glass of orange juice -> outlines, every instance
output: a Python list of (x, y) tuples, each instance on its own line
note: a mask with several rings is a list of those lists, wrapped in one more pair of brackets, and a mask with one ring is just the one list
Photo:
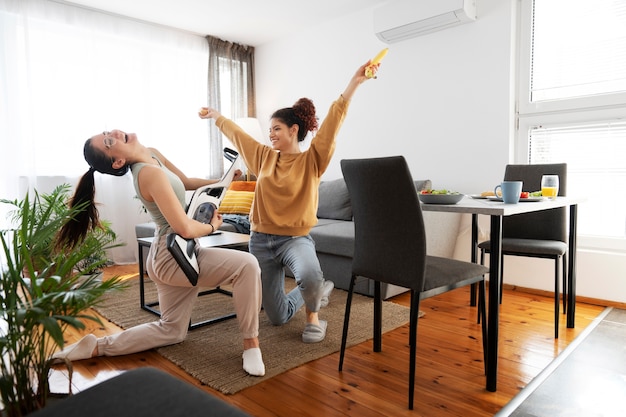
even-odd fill
[(550, 199), (554, 199), (557, 197), (559, 189), (559, 179), (558, 175), (543, 175), (542, 177), (541, 186), (542, 196)]

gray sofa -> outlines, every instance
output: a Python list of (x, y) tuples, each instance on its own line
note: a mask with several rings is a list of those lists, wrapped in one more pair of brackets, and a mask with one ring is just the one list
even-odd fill
[[(347, 290), (351, 279), (351, 269), (354, 241), (354, 224), (352, 220), (352, 210), (348, 191), (344, 179), (339, 179), (328, 181), (322, 181), (319, 189), (318, 224), (309, 232), (316, 244), (316, 250), (325, 278), (333, 281), (337, 288)], [(443, 219), (438, 218), (439, 213), (423, 212), (426, 225), (428, 254), (432, 255), (452, 257), (459, 228), (459, 222), (447, 217)], [(356, 292), (373, 297), (374, 288), (370, 280), (362, 279), (357, 282)], [(144, 223), (136, 226), (137, 237), (148, 237), (154, 235), (154, 225), (150, 223)], [(391, 285), (383, 284), (382, 290), (384, 299), (403, 293), (407, 289)], [(417, 191), (427, 188), (432, 188), (431, 180), (419, 180), (414, 182)], [(225, 223), (221, 229), (235, 231), (230, 224)], [(401, 219), (388, 219), (388, 221), (401, 221)]]

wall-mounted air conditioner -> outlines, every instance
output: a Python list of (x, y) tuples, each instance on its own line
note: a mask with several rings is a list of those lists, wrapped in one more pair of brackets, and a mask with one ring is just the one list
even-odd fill
[(472, 21), (476, 20), (476, 9), (475, 0), (391, 0), (374, 10), (374, 29), (377, 37), (384, 42), (389, 43), (396, 42)]

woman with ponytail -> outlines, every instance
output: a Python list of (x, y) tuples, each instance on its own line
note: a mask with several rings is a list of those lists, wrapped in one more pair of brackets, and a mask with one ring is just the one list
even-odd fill
[(192, 308), (201, 287), (217, 287), (229, 284), (233, 286), (233, 300), (240, 331), (243, 337), (243, 369), (252, 376), (264, 376), (265, 370), (258, 339), (261, 292), (260, 268), (255, 257), (246, 252), (220, 248), (199, 248), (197, 255), (200, 273), (197, 286), (192, 286), (184, 273), (166, 247), (166, 236), (173, 232), (187, 239), (210, 235), (222, 225), (222, 216), (216, 210), (209, 224), (199, 222), (188, 217), (185, 211), (185, 190), (192, 190), (218, 181), (196, 178), (189, 178), (156, 149), (143, 146), (134, 134), (115, 130), (95, 135), (85, 142), (84, 157), (90, 167), (80, 180), (69, 205), (85, 204), (86, 208), (80, 215), (66, 224), (60, 231), (57, 245), (64, 248), (80, 245), (89, 230), (99, 227), (98, 211), (95, 202), (94, 172), (122, 176), (128, 172), (132, 173), (136, 193), (156, 225), (155, 239), (150, 248), (146, 265), (148, 274), (157, 287), (161, 315), (158, 321), (142, 324), (113, 335), (97, 338), (91, 334), (53, 355), (53, 358), (75, 360), (87, 359), (95, 356), (114, 356), (134, 353), (183, 341), (187, 334)]
[[(251, 231), (250, 251), (260, 262), (263, 293), (263, 307), (273, 325), (281, 325), (289, 321), (303, 305), (306, 310), (306, 322), (302, 337), (304, 343), (316, 343), (325, 339), (327, 322), (319, 319), (319, 309), (327, 305), (334, 284), (324, 278), (309, 231), (317, 222), (318, 186), (334, 152), (336, 136), (346, 115), (350, 101), (358, 86), (369, 78), (364, 74), (369, 62), (359, 68), (340, 97), (334, 102), (319, 129), (313, 102), (307, 98), (301, 98), (291, 107), (278, 110), (271, 116), (269, 138), (272, 146), (263, 145), (247, 134), (233, 122), (225, 118), (215, 109), (203, 108), (199, 114), (202, 119), (215, 119), (216, 126), (228, 137), (238, 150), (248, 169), (258, 177), (251, 213)], [(286, 295), (284, 289), (285, 265), (292, 271), (298, 286)], [(309, 149), (302, 152), (299, 146), (309, 132), (315, 132)], [(380, 64), (373, 64), (376, 70)]]

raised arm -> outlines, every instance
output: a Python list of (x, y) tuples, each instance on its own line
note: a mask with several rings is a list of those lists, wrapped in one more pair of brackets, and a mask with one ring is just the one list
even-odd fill
[[(346, 87), (342, 95), (344, 99), (350, 101), (352, 98), (357, 88), (365, 81), (369, 79), (365, 74), (365, 69), (371, 64), (371, 60), (359, 67), (359, 68), (353, 76)], [(380, 64), (375, 64), (376, 70)]]
[[(151, 150), (165, 165), (168, 169), (174, 173), (180, 178), (184, 185), (186, 190), (195, 190), (203, 186), (212, 184), (217, 183), (220, 179), (211, 179), (188, 177), (176, 166), (155, 148), (151, 148)], [(237, 178), (242, 175), (241, 171), (237, 169), (235, 173), (234, 177)]]

